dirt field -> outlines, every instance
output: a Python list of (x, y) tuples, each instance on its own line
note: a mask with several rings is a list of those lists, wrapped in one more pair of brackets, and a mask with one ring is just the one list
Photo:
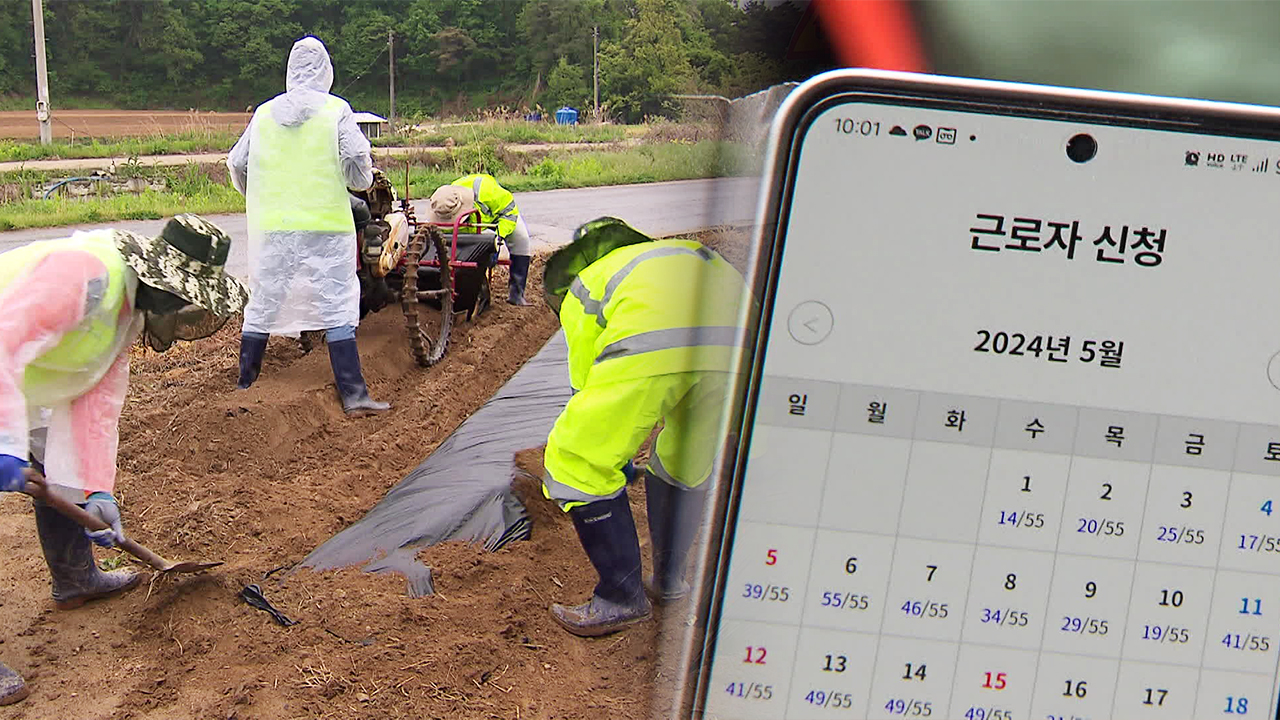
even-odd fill
[[(426, 549), (420, 557), (435, 570), (436, 595), (411, 600), (400, 575), (373, 576), (351, 569), (330, 573), (264, 574), (294, 564), (327, 538), (359, 519), (535, 353), (557, 328), (557, 319), (541, 304), (541, 260), (530, 273), (530, 309), (497, 304), (477, 322), (455, 327), (452, 346), (441, 365), (423, 371), (410, 361), (398, 307), (388, 308), (361, 324), (361, 356), (373, 396), (395, 403), (386, 417), (350, 420), (342, 416), (323, 344), (305, 356), (294, 341), (272, 338), (261, 379), (249, 391), (235, 391), (239, 325), (235, 320), (209, 340), (177, 346), (163, 355), (137, 349), (121, 430), (117, 489), (129, 535), (170, 558), (226, 560), (208, 575), (158, 579), (118, 598), (66, 612), (54, 611), (28, 499), (5, 492), (0, 502), (0, 659), (26, 676), (34, 691), (28, 700), (0, 711), (0, 720), (63, 718), (91, 720), (162, 719), (420, 718), (550, 720), (647, 718), (670, 686), (669, 653), (659, 656), (660, 623), (647, 623), (611, 637), (589, 640), (572, 637), (557, 627), (546, 610), (550, 602), (579, 602), (589, 596), (596, 579), (568, 519), (539, 493), (541, 449), (521, 452), (515, 487), (533, 518), (533, 536), (493, 554), (458, 542)], [(259, 583), (275, 606), (300, 624), (285, 629), (236, 598), (248, 583)], [(648, 542), (642, 487), (630, 494), (648, 567)], [(746, 256), (739, 237), (712, 243), (740, 268)], [(120, 560), (115, 552), (98, 552), (100, 560)], [(505, 288), (505, 275), (497, 275), (493, 287)]]
[[(240, 132), (248, 123), (251, 113), (229, 113), (186, 111), (71, 110), (59, 110), (55, 107), (53, 114), (52, 131), (54, 139), (94, 137), (103, 138), (133, 137), (186, 132), (223, 131)], [(33, 107), (30, 111), (0, 111), (0, 138), (23, 139), (39, 139), (39, 126)]]
[[(410, 363), (396, 307), (385, 310), (361, 326), (361, 350), (373, 395), (396, 405), (386, 418), (345, 419), (336, 400), (324, 347), (305, 355), (289, 340), (273, 339), (260, 381), (248, 391), (234, 391), (239, 326), (231, 324), (215, 337), (158, 355), (139, 351), (121, 430), (119, 492), (131, 536), (170, 557), (224, 559), (228, 564), (204, 576), (157, 580), (126, 595), (69, 612), (53, 611), (28, 501), (12, 494), (0, 500), (0, 659), (26, 675), (34, 694), (20, 705), (0, 709), (0, 718), (548, 718), (646, 718), (652, 680), (653, 624), (594, 642), (571, 637), (556, 627), (546, 610), (548, 602), (585, 599), (595, 578), (568, 521), (526, 478), (516, 485), (534, 517), (534, 538), (493, 554), (459, 544), (426, 549), (422, 559), (436, 569), (436, 596), (408, 599), (403, 579), (348, 570), (322, 575), (300, 572), (281, 585), (263, 573), (298, 561), (313, 547), (361, 516), (503, 383), (556, 329), (556, 318), (542, 306), (520, 310), (501, 304), (475, 324), (455, 330), (455, 343), (440, 366), (422, 371)], [(286, 629), (236, 599), (240, 588), (258, 581), (274, 604), (300, 624)], [(539, 472), (537, 450), (521, 461), (533, 473)], [(643, 531), (643, 496), (636, 494), (637, 517)], [(530, 298), (541, 296), (531, 278)]]

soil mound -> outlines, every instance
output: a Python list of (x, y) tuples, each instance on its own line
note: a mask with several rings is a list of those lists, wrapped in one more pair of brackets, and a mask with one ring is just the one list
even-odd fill
[[(129, 534), (168, 557), (224, 560), (227, 564), (204, 576), (157, 579), (120, 598), (69, 612), (54, 612), (28, 500), (7, 493), (0, 506), (0, 659), (28, 677), (33, 696), (19, 705), (0, 709), (0, 720), (63, 717), (89, 720), (195, 718), (646, 718), (656, 627), (646, 627), (594, 642), (570, 637), (556, 626), (545, 609), (550, 602), (583, 600), (595, 578), (567, 519), (540, 495), (536, 482), (522, 478), (514, 488), (535, 523), (533, 538), (494, 552), (455, 542), (426, 549), (420, 560), (436, 569), (435, 596), (407, 598), (403, 578), (351, 570), (294, 574), (282, 586), (269, 571), (295, 565), (311, 550), (364, 515), (539, 349), (557, 329), (557, 319), (543, 306), (520, 309), (498, 304), (476, 322), (455, 327), (452, 346), (439, 366), (423, 370), (412, 364), (397, 307), (369, 317), (360, 330), (361, 355), (372, 394), (395, 405), (385, 416), (350, 420), (341, 413), (323, 343), (306, 355), (293, 340), (272, 338), (260, 381), (247, 391), (235, 391), (239, 324), (234, 321), (214, 337), (160, 354), (137, 350), (120, 436), (119, 493)], [(300, 624), (285, 629), (236, 598), (240, 588), (258, 582), (273, 605)], [(540, 267), (531, 272), (529, 298), (540, 302)], [(537, 451), (522, 456), (528, 474), (539, 475)], [(643, 496), (636, 493), (636, 512), (643, 524)], [(99, 553), (110, 564), (127, 559)]]

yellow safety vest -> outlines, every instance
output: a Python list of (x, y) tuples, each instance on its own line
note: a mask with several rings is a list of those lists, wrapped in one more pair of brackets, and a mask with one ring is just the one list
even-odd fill
[(288, 127), (278, 124), (272, 117), (272, 103), (265, 104), (253, 125), (250, 146), (255, 157), (249, 168), (247, 210), (263, 231), (298, 231), (332, 233), (354, 233), (355, 228), (338, 151), (338, 121), (345, 101), (331, 96), (319, 111), (300, 125)]
[(105, 285), (90, 284), (86, 301), (87, 314), (77, 327), (63, 335), (58, 344), (30, 362), (25, 369), (24, 387), (29, 403), (37, 405), (78, 396), (96, 384), (111, 366), (123, 346), (131, 341), (131, 328), (135, 319), (132, 307), (136, 281), (113, 242), (109, 231), (93, 231), (66, 239), (38, 242), (0, 254), (0, 292), (34, 268), (41, 260), (53, 253), (69, 251), (89, 252), (102, 261), (106, 269)]
[(740, 355), (741, 312), (746, 290), (742, 276), (724, 258), (695, 241), (663, 240), (631, 244), (615, 249), (581, 270), (571, 284), (559, 311), (568, 346), (571, 385), (578, 390), (587, 385), (681, 372), (704, 371), (731, 372)]
[(466, 187), (472, 190), (476, 209), (480, 211), (482, 224), (497, 223), (499, 237), (506, 238), (514, 232), (519, 211), (512, 193), (501, 186), (490, 174), (472, 174), (453, 181), (451, 185)]

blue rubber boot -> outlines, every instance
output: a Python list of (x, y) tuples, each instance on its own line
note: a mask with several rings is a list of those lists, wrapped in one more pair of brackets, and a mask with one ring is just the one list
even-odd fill
[(675, 602), (685, 597), (691, 588), (684, 578), (688, 554), (699, 530), (706, 494), (705, 487), (691, 488), (677, 487), (657, 477), (650, 470), (646, 475), (646, 504), (653, 561), (653, 574), (644, 578), (644, 586), (648, 597), (660, 604)]
[(349, 416), (360, 416), (387, 411), (390, 407), (389, 403), (376, 401), (371, 398), (362, 373), (356, 339), (327, 342), (331, 365), (344, 411)]
[(509, 274), (509, 292), (508, 303), (517, 306), (529, 306), (533, 304), (524, 299), (530, 265), (532, 257), (525, 255), (512, 255), (510, 259)]
[(590, 600), (579, 606), (551, 605), (551, 612), (556, 621), (570, 633), (584, 637), (594, 637), (613, 633), (651, 617), (652, 607), (643, 590), (640, 549), (625, 488), (619, 496), (571, 509), (569, 513), (582, 545), (599, 576), (599, 581)]
[(242, 334), (240, 350), (238, 389), (247, 389), (258, 379), (268, 341), (267, 337)]
[(76, 609), (89, 601), (113, 596), (136, 587), (142, 579), (137, 571), (124, 569), (107, 572), (100, 570), (95, 563), (91, 542), (80, 525), (44, 502), (33, 501), (38, 535), (51, 577), (53, 599), (58, 610)]

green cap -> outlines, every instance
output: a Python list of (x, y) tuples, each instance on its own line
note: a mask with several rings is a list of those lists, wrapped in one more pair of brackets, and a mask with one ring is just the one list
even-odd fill
[(602, 217), (583, 224), (575, 230), (572, 242), (553, 253), (547, 261), (544, 268), (543, 288), (548, 306), (558, 313), (564, 297), (573, 281), (585, 268), (616, 249), (634, 244), (653, 241), (653, 239), (634, 229), (621, 220), (613, 217)]

